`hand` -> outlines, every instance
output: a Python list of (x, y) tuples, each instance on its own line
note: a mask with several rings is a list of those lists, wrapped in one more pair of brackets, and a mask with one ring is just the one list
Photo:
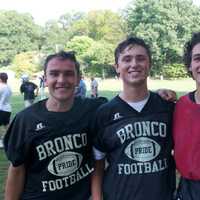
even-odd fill
[(177, 96), (175, 91), (168, 89), (158, 89), (157, 91), (158, 95), (159, 95), (164, 99), (168, 101), (175, 102), (177, 100)]

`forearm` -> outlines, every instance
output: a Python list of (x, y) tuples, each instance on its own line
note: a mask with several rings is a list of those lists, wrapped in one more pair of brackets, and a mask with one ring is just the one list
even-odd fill
[(24, 165), (22, 165), (18, 167), (13, 167), (11, 164), (8, 170), (8, 175), (6, 183), (5, 192), (5, 200), (19, 200), (20, 198), (24, 187), (25, 173)]
[(102, 186), (104, 171), (105, 164), (105, 160), (103, 159), (104, 160), (100, 160), (96, 161), (93, 174), (92, 175), (92, 200), (102, 200)]

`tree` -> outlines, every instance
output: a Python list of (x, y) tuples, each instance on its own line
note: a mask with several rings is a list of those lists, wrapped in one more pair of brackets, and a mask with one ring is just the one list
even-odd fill
[(95, 41), (93, 39), (86, 36), (76, 36), (73, 38), (68, 42), (67, 41), (66, 47), (65, 49), (69, 51), (75, 51), (78, 59), (82, 64), (86, 64), (83, 59), (84, 55), (87, 53), (88, 49), (92, 46)]
[(15, 11), (0, 11), (0, 47), (1, 51), (0, 56), (0, 65), (7, 65), (11, 62), (15, 55), (21, 52), (24, 52), (38, 49), (38, 43), (40, 35), (40, 27), (34, 23), (32, 16), (28, 14), (20, 14)]
[(68, 33), (69, 39), (71, 39), (75, 36), (87, 36), (91, 38), (96, 41), (102, 40), (115, 44), (119, 42), (122, 38), (124, 38), (126, 31), (125, 21), (123, 19), (120, 15), (109, 10), (100, 10), (98, 11), (91, 11), (87, 13), (81, 13), (77, 12), (67, 13), (64, 15), (60, 17), (59, 22), (67, 33)]
[(132, 34), (143, 38), (149, 43), (152, 48), (154, 65), (153, 68), (153, 74), (158, 74), (162, 72), (162, 66), (182, 62), (182, 51), (183, 45), (188, 38), (190, 37), (191, 33), (198, 30), (200, 25), (200, 9), (196, 6), (193, 5), (191, 0), (136, 0), (132, 1), (124, 12), (125, 19), (127, 20), (129, 34)]
[(102, 40), (114, 44), (118, 43), (121, 39), (125, 37), (126, 33), (126, 28), (125, 23), (121, 17), (117, 14), (109, 10), (103, 10), (99, 11), (90, 11), (87, 16), (88, 26), (89, 31), (89, 35), (87, 35), (97, 41)]
[(92, 45), (84, 55), (84, 58), (83, 58), (88, 67), (87, 66), (86, 71), (92, 75), (99, 76), (103, 78), (111, 76), (114, 74), (114, 71), (112, 66), (114, 62), (113, 50), (114, 46), (104, 41), (100, 41), (102, 42), (94, 42)]
[(59, 23), (59, 22), (55, 20), (50, 20), (52, 21), (48, 21), (45, 25), (44, 31), (41, 38), (43, 38), (42, 42), (42, 46), (41, 49), (43, 52), (50, 53), (56, 52), (63, 49), (65, 45), (68, 40), (68, 38), (67, 34)]
[(40, 64), (39, 54), (36, 52), (22, 52), (24, 53), (17, 54), (14, 59), (11, 67), (9, 68), (15, 72), (17, 77), (19, 77), (23, 74), (25, 73), (31, 76), (34, 73), (38, 71), (39, 71), (39, 62)]

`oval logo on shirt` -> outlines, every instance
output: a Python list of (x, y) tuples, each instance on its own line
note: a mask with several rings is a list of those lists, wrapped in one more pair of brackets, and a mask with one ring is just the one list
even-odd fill
[(80, 167), (83, 157), (81, 154), (75, 152), (71, 152), (67, 151), (60, 154), (52, 159), (48, 166), (48, 171), (52, 174), (58, 176), (67, 176), (73, 173)]
[(161, 148), (159, 144), (153, 140), (149, 138), (145, 137), (140, 137), (133, 141), (127, 146), (125, 150), (125, 154), (131, 159), (136, 161), (143, 162), (149, 161), (153, 159), (159, 155)]

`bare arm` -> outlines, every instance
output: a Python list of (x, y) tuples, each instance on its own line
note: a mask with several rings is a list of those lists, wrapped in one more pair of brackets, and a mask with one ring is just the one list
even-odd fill
[(37, 86), (35, 93), (36, 98), (38, 96), (39, 88)]
[(101, 159), (103, 160), (97, 160), (95, 163), (94, 171), (92, 175), (92, 186), (91, 184), (92, 190), (92, 200), (102, 200), (102, 184), (104, 172), (105, 163), (105, 159)]
[(177, 100), (177, 96), (175, 91), (168, 89), (158, 89), (156, 92), (164, 99), (168, 101), (176, 102), (175, 101)]
[(24, 165), (21, 165), (17, 167), (13, 167), (12, 164), (9, 167), (5, 190), (5, 200), (19, 200), (24, 187), (25, 174), (25, 170)]

